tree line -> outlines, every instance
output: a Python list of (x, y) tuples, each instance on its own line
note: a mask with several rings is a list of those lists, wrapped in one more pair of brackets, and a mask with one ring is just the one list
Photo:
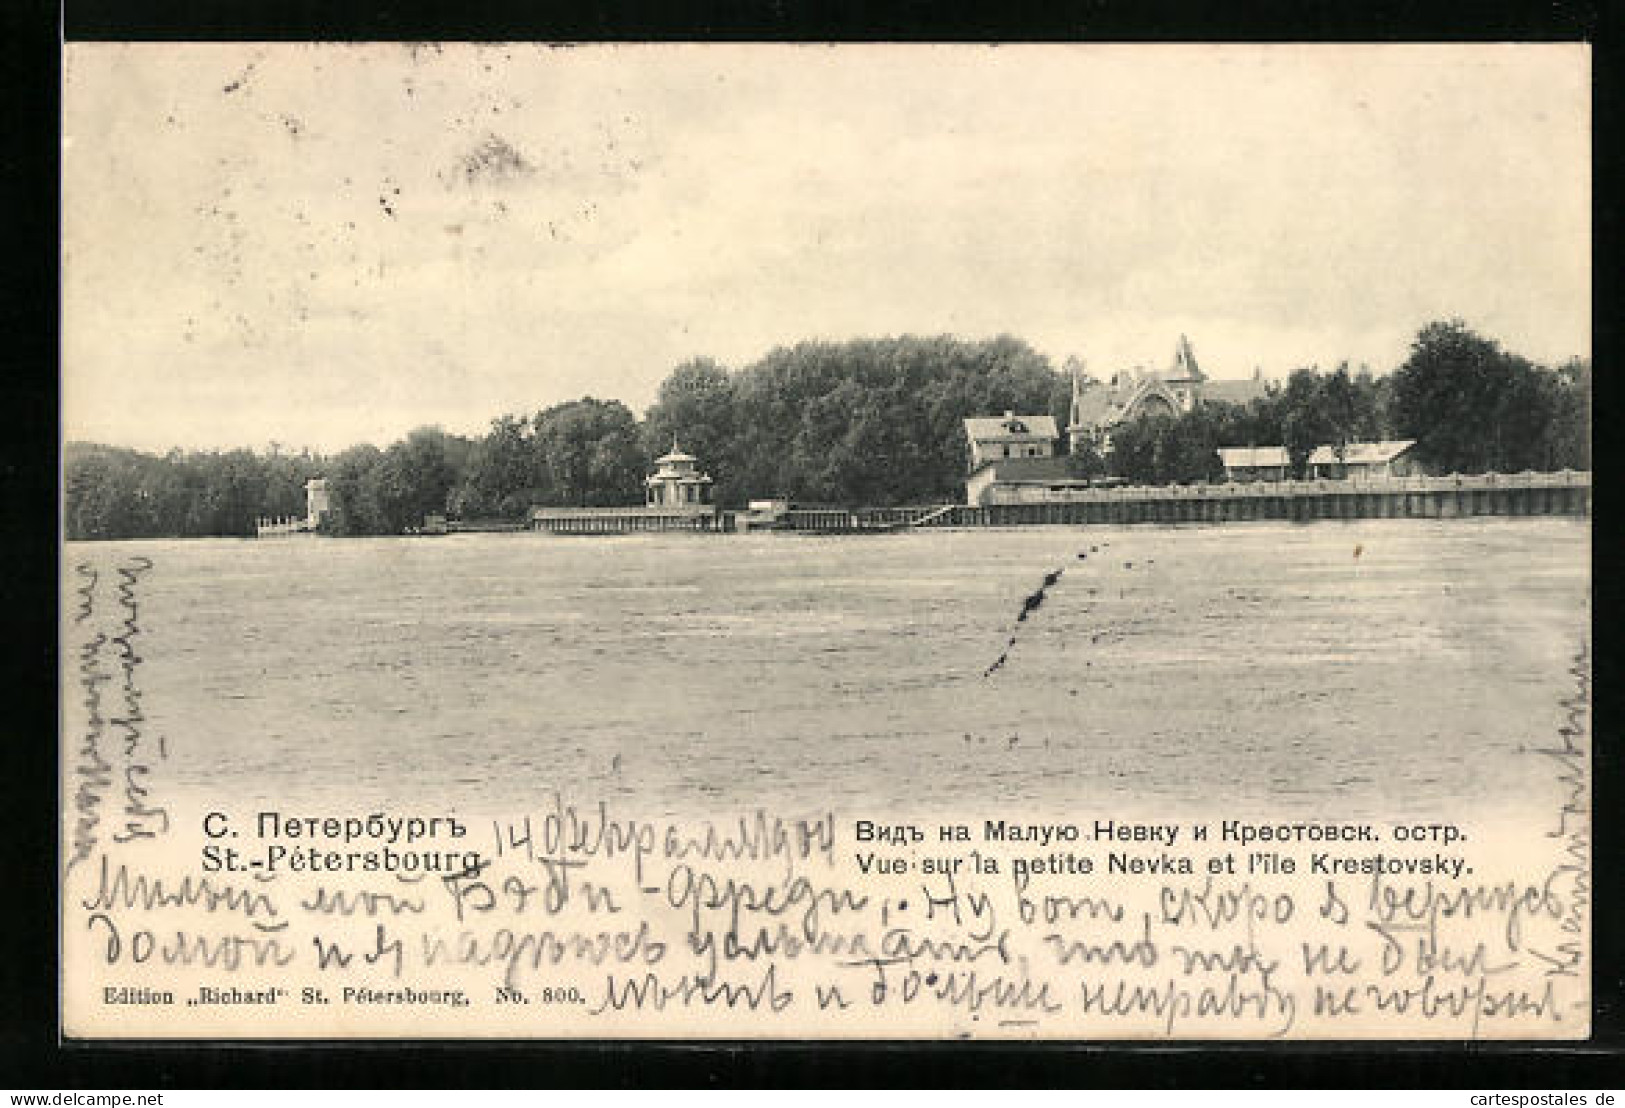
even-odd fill
[(325, 460), (311, 454), (287, 455), (274, 450), (265, 454), (245, 450), (185, 453), (175, 449), (162, 456), (122, 448), (69, 442), (63, 454), (63, 529), (69, 539), (228, 536), (252, 534), (255, 516), (305, 514), (305, 481), (324, 472)]
[[(620, 401), (583, 397), (528, 414), (501, 414), (479, 438), (421, 427), (384, 449), (364, 443), (331, 456), (247, 451), (152, 454), (91, 444), (69, 444), (64, 452), (64, 526), (69, 539), (252, 534), (256, 516), (304, 515), (306, 480), (325, 476), (334, 508), (325, 527), (340, 535), (397, 534), (435, 513), (462, 519), (520, 519), (531, 506), (611, 506), (643, 503), (643, 481), (654, 459), (678, 444), (712, 474), (717, 503), (735, 508), (758, 496), (859, 507), (954, 501), (962, 497), (967, 451), (962, 420), (1009, 410), (1051, 416), (1064, 428), (1070, 407), (1071, 380), (1023, 341), (1008, 335), (982, 341), (907, 336), (782, 346), (736, 371), (703, 357), (676, 366), (641, 421)], [(1316, 446), (1382, 438), (1416, 438), (1423, 461), (1444, 473), (1590, 467), (1590, 366), (1579, 360), (1551, 370), (1510, 353), (1454, 321), (1430, 324), (1419, 333), (1406, 362), (1387, 376), (1303, 368), (1247, 406), (1204, 404), (1185, 416), (1145, 418), (1116, 429), (1108, 458), (1084, 454), (1068, 463), (1079, 475), (1112, 474), (1140, 484), (1222, 479), (1218, 446), (1285, 446), (1298, 471)]]

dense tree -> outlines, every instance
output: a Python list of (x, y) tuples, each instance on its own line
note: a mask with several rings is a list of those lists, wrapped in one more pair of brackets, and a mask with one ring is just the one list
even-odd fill
[(316, 458), (261, 455), (245, 450), (184, 455), (177, 451), (159, 457), (131, 450), (75, 443), (64, 449), (64, 530), (69, 538), (108, 538), (252, 534), (255, 516), (304, 513), (304, 482), (319, 469)]
[(1370, 441), (1393, 439), (1396, 433), (1393, 426), (1390, 379), (1374, 377), (1368, 366), (1362, 365), (1352, 379), (1352, 429), (1350, 435), (1351, 440)]
[(623, 403), (586, 398), (554, 406), (536, 415), (532, 440), (540, 471), (546, 478), (541, 503), (574, 506), (607, 506), (643, 503), (644, 458), (635, 417)]
[[(732, 376), (732, 443), (715, 454), (727, 464), (729, 480), (717, 488), (724, 503), (738, 504), (747, 496), (779, 495), (810, 501), (884, 505), (935, 501), (961, 496), (966, 454), (963, 419), (1008, 410), (1029, 414), (1052, 414), (1063, 426), (1069, 402), (1069, 382), (1026, 344), (1007, 335), (981, 342), (906, 336), (835, 343), (804, 343), (775, 350)], [(712, 465), (712, 456), (701, 454), (703, 464)]]
[(132, 513), (136, 502), (134, 481), (127, 474), (128, 466), (114, 450), (85, 451), (77, 459), (70, 454), (65, 463), (64, 492), (64, 524), (67, 537), (92, 539), (122, 537), (141, 534)]
[(1296, 475), (1303, 476), (1309, 456), (1320, 446), (1334, 441), (1338, 430), (1325, 403), (1326, 397), (1319, 374), (1314, 369), (1297, 369), (1290, 374), (1285, 388), (1280, 395), (1281, 445), (1285, 446), (1292, 472)]
[(405, 440), (392, 444), (370, 474), (370, 485), (384, 533), (397, 534), (409, 528), (421, 526), (426, 515), (446, 513), (450, 492), (458, 477), (455, 459), (467, 455), (441, 428), (426, 427), (413, 430)]
[(541, 500), (539, 484), (536, 478), (537, 461), (530, 439), (530, 424), (524, 416), (504, 415), (492, 421), (490, 433), (473, 443), (467, 462), (451, 495), (448, 506), (453, 515), (465, 519), (493, 518), (520, 514), (530, 502)]
[(1092, 479), (1106, 475), (1109, 471), (1108, 459), (1094, 446), (1088, 443), (1083, 443), (1069, 452), (1066, 459), (1068, 472), (1073, 477), (1081, 479)]
[(643, 453), (649, 460), (665, 454), (675, 445), (701, 459), (715, 483), (714, 489), (719, 499), (743, 498), (744, 489), (735, 482), (737, 435), (735, 415), (734, 382), (725, 368), (710, 358), (697, 358), (679, 365), (662, 383), (656, 402), (646, 413), (641, 435)]
[[(1412, 344), (1409, 358), (1393, 374), (1392, 395), (1396, 426), (1403, 436), (1417, 438), (1420, 456), (1439, 469), (1464, 473), (1511, 472), (1554, 464), (1560, 455), (1575, 457), (1574, 416), (1583, 405), (1577, 394), (1583, 389), (1575, 379), (1535, 365), (1455, 321), (1430, 323)], [(1589, 410), (1589, 380), (1585, 381), (1583, 406)]]
[(1338, 456), (1342, 457), (1349, 443), (1360, 441), (1358, 399), (1346, 363), (1319, 381), (1319, 402), (1326, 431), (1324, 444), (1330, 445)]
[[(963, 419), (1006, 411), (1050, 415), (1064, 428), (1071, 377), (1013, 336), (971, 343), (949, 337), (902, 337), (780, 347), (735, 372), (707, 359), (691, 359), (672, 370), (641, 425), (623, 404), (589, 397), (553, 406), (530, 418), (504, 414), (475, 441), (423, 427), (383, 450), (362, 444), (331, 458), (245, 451), (154, 454), (72, 442), (64, 448), (64, 527), (72, 539), (252, 534), (255, 517), (304, 515), (306, 480), (326, 476), (333, 506), (326, 528), (339, 535), (398, 534), (432, 514), (518, 519), (530, 505), (602, 506), (641, 503), (647, 467), (676, 441), (714, 475), (718, 502), (735, 508), (754, 495), (858, 506), (937, 502), (961, 496), (967, 455)], [(1222, 478), (1218, 447), (1285, 445), (1298, 472), (1315, 447), (1398, 436), (1417, 438), (1424, 461), (1446, 471), (1590, 468), (1591, 363), (1576, 359), (1554, 370), (1532, 364), (1454, 321), (1429, 324), (1418, 334), (1406, 362), (1387, 378), (1365, 370), (1294, 370), (1284, 386), (1243, 407), (1208, 402), (1187, 415), (1149, 418), (1114, 429), (1114, 453), (1105, 459), (1087, 450), (1068, 463), (1079, 477), (1111, 471), (1137, 483), (1195, 482)]]
[(1156, 484), (1165, 480), (1158, 465), (1158, 448), (1160, 439), (1168, 433), (1177, 421), (1172, 417), (1161, 412), (1135, 419), (1117, 427), (1113, 433), (1108, 463), (1113, 474), (1133, 484)]
[(1222, 479), (1224, 473), (1216, 450), (1234, 439), (1236, 422), (1245, 415), (1242, 410), (1231, 405), (1209, 404), (1177, 417), (1166, 414), (1150, 415), (1121, 426), (1113, 434), (1113, 450), (1107, 461), (1111, 472), (1134, 484), (1195, 483)]
[(327, 481), (332, 512), (327, 523), (328, 530), (338, 535), (364, 535), (385, 533), (387, 525), (379, 508), (372, 473), (381, 464), (383, 453), (374, 446), (363, 444), (347, 449), (334, 459)]
[(1541, 468), (1548, 470), (1564, 469), (1589, 470), (1591, 466), (1591, 432), (1592, 424), (1591, 387), (1591, 366), (1589, 360), (1574, 359), (1559, 368), (1549, 376), (1548, 385), (1553, 394), (1551, 426), (1546, 437), (1547, 443), (1546, 457)]

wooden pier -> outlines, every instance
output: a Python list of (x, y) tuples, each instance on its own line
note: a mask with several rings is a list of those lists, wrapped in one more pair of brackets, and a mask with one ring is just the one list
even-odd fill
[(1480, 516), (1589, 516), (1591, 509), (1591, 473), (1567, 471), (1555, 473), (1494, 474), (1372, 479), (1326, 480), (1100, 489), (1073, 493), (1065, 500), (963, 507), (920, 526), (1000, 526), (1046, 523), (1088, 524), (1215, 523), (1259, 520), (1305, 521), (1331, 519), (1417, 518), (1429, 519)]
[(448, 533), (455, 534), (524, 532), (529, 529), (525, 522), (499, 519), (477, 519), (475, 520), (448, 520), (446, 525)]
[(1568, 472), (1210, 484), (1068, 490), (1064, 497), (984, 506), (946, 505), (931, 507), (849, 510), (791, 510), (785, 517), (785, 529), (805, 532), (848, 533), (930, 527), (945, 528), (1055, 524), (1217, 523), (1244, 521), (1558, 515), (1587, 516), (1591, 513), (1591, 474), (1583, 472)]
[(257, 517), (255, 521), (255, 535), (259, 538), (286, 537), (305, 534), (314, 534), (316, 529), (305, 516), (288, 516), (284, 517)]
[[(1397, 518), (1434, 519), (1479, 516), (1590, 516), (1592, 480), (1589, 472), (1564, 472), (1300, 481), (1074, 489), (1053, 498), (984, 506), (946, 505), (862, 509), (794, 508), (784, 512), (775, 529), (800, 533), (869, 534), (920, 528), (996, 527), (1047, 524), (1093, 525), (1215, 523), (1273, 520), (1299, 521)], [(724, 534), (736, 530), (735, 513), (708, 507), (538, 508), (531, 511), (529, 529), (556, 534), (603, 535), (678, 531)]]
[(571, 508), (535, 508), (530, 512), (529, 525), (530, 530), (558, 534), (598, 535), (680, 531), (712, 533), (734, 530), (734, 514), (707, 505), (692, 507)]
[(849, 509), (815, 508), (793, 508), (783, 514), (781, 529), (802, 532), (833, 534), (889, 532), (907, 529), (947, 518), (961, 506), (957, 505), (934, 505), (921, 507)]

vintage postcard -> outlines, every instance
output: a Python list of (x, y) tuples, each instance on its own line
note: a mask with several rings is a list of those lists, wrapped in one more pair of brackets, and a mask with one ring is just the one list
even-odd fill
[(63, 1036), (74, 1039), (511, 1038), (1286, 1040), (1584, 1040), (1591, 1032), (1591, 636), (1590, 53), (1585, 45), (941, 46), (69, 43), (64, 51), (60, 833)]

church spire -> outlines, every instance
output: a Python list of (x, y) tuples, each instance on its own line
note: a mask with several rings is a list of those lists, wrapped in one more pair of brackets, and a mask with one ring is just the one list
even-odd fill
[(1070, 376), (1071, 394), (1069, 429), (1081, 426), (1082, 421), (1081, 408), (1083, 387), (1084, 363), (1075, 356), (1069, 356), (1066, 363), (1066, 368)]
[(1177, 343), (1172, 376), (1176, 379), (1184, 379), (1203, 380), (1204, 376), (1196, 361), (1191, 345), (1186, 335), (1181, 334)]

